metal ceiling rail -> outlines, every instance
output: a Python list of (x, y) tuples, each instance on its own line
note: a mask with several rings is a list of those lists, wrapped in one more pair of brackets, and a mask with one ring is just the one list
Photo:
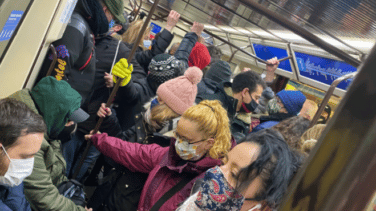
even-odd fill
[(353, 73), (348, 74), (340, 77), (333, 81), (325, 95), (325, 96), (318, 109), (310, 124), (310, 127), (313, 127), (317, 122), (329, 101), (335, 89), (338, 85), (340, 83), (343, 81), (347, 80), (356, 76), (357, 74), (357, 72), (353, 72)]
[[(246, 18), (241, 15), (240, 15), (236, 12), (230, 8), (215, 1), (211, 0), (214, 4), (216, 4), (238, 16), (248, 22), (263, 30), (277, 38), (286, 42), (286, 43), (290, 42), (286, 40), (275, 34), (264, 27), (260, 26), (256, 23), (253, 21)], [(250, 30), (246, 29), (246, 30), (251, 32)]]
[[(188, 5), (198, 10), (204, 14), (210, 16), (211, 16), (211, 15), (205, 12), (205, 11), (190, 3), (190, 1), (186, 2), (185, 0), (182, 0), (182, 2), (185, 2), (187, 6)], [(227, 26), (240, 33), (237, 35), (239, 35), (243, 34), (244, 36), (244, 33), (229, 25), (225, 25)], [(258, 37), (263, 38), (259, 35), (258, 35), (255, 33), (251, 31), (244, 29), (247, 31)], [(221, 30), (223, 30), (219, 27), (215, 26), (217, 28)], [(270, 32), (264, 29), (262, 30), (264, 30), (269, 33), (270, 33)], [(277, 37), (278, 38), (277, 36), (271, 33), (272, 35)], [(282, 38), (279, 39), (283, 40)], [(260, 28), (262, 29), (261, 26)]]
[(319, 211), (364, 210), (376, 190), (376, 155), (375, 151), (376, 145), (376, 109), (373, 108), (376, 103), (376, 72), (374, 67), (376, 66), (376, 44), (367, 58), (360, 68), (356, 77), (347, 91), (326, 127), (306, 162), (301, 168), (290, 185), (289, 192), (285, 197), (283, 202), (278, 209), (280, 211)]
[(283, 8), (279, 5), (272, 1), (268, 0), (268, 2), (291, 15), (312, 27), (315, 28), (315, 29), (323, 32), (330, 37), (341, 43), (351, 49), (352, 49), (357, 52), (361, 54), (365, 54), (363, 52), (356, 48), (348, 44), (342, 40), (337, 37), (333, 35), (329, 32), (314, 25), (310, 23), (304, 19)]
[[(232, 47), (249, 56), (253, 58), (262, 63), (267, 64), (267, 61), (264, 60), (244, 50), (230, 42), (229, 42), (221, 37), (217, 35), (216, 35), (209, 31), (205, 29), (204, 28), (204, 32), (210, 36), (211, 36), (216, 39), (227, 44)], [(193, 25), (193, 22), (181, 16), (180, 19), (182, 21), (191, 25)], [(158, 8), (163, 11), (167, 13), (171, 12), (169, 11), (171, 10), (167, 9), (160, 5), (158, 5)], [(154, 4), (154, 1), (150, 0), (148, 0), (149, 3)]]
[(354, 58), (348, 54), (332, 45), (326, 42), (317, 36), (313, 34), (307, 30), (301, 27), (297, 24), (290, 21), (281, 15), (277, 14), (278, 13), (273, 12), (262, 5), (251, 0), (238, 0), (242, 3), (248, 7), (253, 9), (260, 14), (265, 16), (271, 20), (284, 27), (290, 30), (300, 36), (319, 47), (338, 57), (354, 67), (358, 67), (361, 63), (360, 61)]

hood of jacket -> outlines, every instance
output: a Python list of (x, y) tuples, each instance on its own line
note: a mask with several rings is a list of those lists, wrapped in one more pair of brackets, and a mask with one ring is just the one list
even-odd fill
[(78, 13), (82, 16), (83, 16), (89, 25), (95, 37), (96, 36), (101, 35), (109, 31), (109, 23), (101, 5), (98, 0), (78, 0), (74, 11)]
[(232, 73), (230, 65), (226, 62), (221, 60), (212, 64), (209, 69), (206, 73), (204, 77), (210, 79), (218, 84), (222, 82), (230, 82)]
[(80, 107), (82, 98), (79, 93), (72, 88), (66, 81), (58, 81), (53, 77), (45, 77), (29, 92), (39, 112), (43, 117), (47, 126), (47, 135), (52, 139), (56, 138), (59, 134), (64, 128), (71, 114)]

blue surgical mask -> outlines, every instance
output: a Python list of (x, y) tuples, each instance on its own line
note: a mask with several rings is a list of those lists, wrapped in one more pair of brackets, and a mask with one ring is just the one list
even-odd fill
[(150, 40), (144, 40), (143, 43), (145, 48), (149, 49), (150, 45), (151, 47), (152, 41)]
[(112, 20), (109, 22), (109, 29), (110, 29), (115, 26), (115, 22), (116, 21)]

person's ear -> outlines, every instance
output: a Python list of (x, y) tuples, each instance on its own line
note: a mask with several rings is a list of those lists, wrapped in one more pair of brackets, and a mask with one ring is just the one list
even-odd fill
[(210, 138), (208, 139), (207, 140), (207, 144), (206, 142), (205, 150), (209, 151), (207, 150), (209, 150), (214, 146), (215, 140), (214, 138)]
[(242, 92), (243, 92), (243, 96), (244, 96), (248, 95), (246, 94), (249, 93), (249, 88), (244, 88)]

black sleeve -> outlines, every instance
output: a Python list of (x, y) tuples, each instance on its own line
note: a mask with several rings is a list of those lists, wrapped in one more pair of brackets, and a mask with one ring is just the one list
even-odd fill
[(123, 140), (130, 141), (131, 137), (135, 136), (136, 132), (136, 127), (135, 125), (133, 126), (127, 130), (122, 132), (120, 136), (118, 137)]
[[(147, 73), (143, 68), (138, 62), (135, 55), (130, 62), (133, 66), (132, 78), (137, 79), (141, 77), (146, 77), (147, 75)], [(131, 49), (129, 49), (123, 42), (122, 44), (122, 48), (120, 52), (119, 50), (119, 54), (121, 55), (121, 58), (129, 58), (130, 52), (131, 54)]]
[[(146, 76), (148, 71), (148, 67), (153, 57), (157, 55), (165, 53), (165, 52), (167, 48), (170, 44), (173, 38), (173, 35), (168, 31), (164, 29), (161, 33), (159, 37), (154, 41), (156, 42), (152, 46), (151, 50), (137, 52), (135, 56), (139, 64), (143, 67), (144, 71), (145, 78)], [(139, 77), (139, 75), (136, 76)]]
[(133, 78), (132, 78), (129, 83), (125, 86), (124, 87), (120, 87), (117, 93), (116, 98), (119, 100), (130, 104), (134, 102), (140, 98), (140, 90), (139, 85), (133, 82)]
[(187, 69), (188, 67), (188, 60), (191, 52), (197, 41), (198, 37), (196, 33), (192, 32), (188, 32), (184, 37), (181, 42), (181, 43), (174, 56), (183, 63), (183, 64)]
[[(52, 43), (56, 50), (58, 59), (55, 65), (51, 75), (53, 76), (58, 80), (62, 80), (66, 74), (66, 72), (70, 72), (83, 50), (85, 42), (84, 35), (80, 31), (73, 27), (68, 25), (64, 33), (62, 38)], [(53, 55), (50, 50), (43, 63), (41, 71), (39, 76), (38, 81), (46, 75), (51, 64), (53, 60)]]

